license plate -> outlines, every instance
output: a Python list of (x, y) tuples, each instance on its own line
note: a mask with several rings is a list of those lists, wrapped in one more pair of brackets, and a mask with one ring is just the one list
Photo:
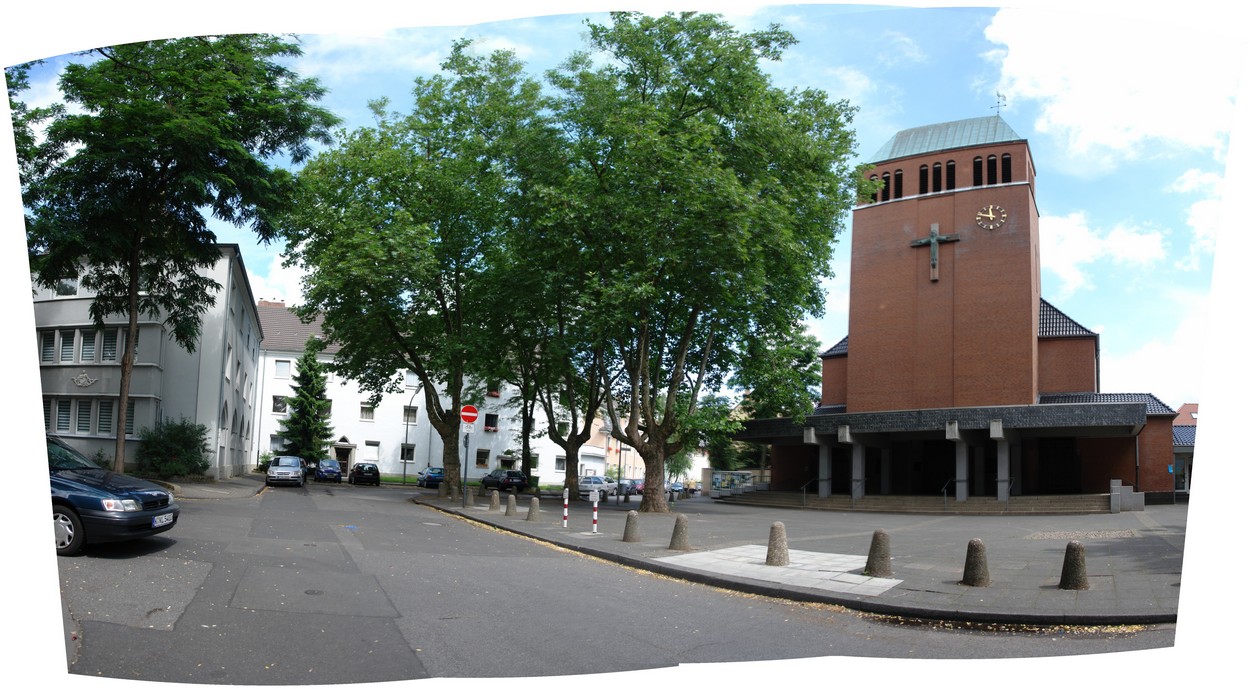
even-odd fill
[(168, 514), (159, 515), (152, 518), (152, 527), (155, 528), (169, 524), (173, 522), (173, 513), (166, 513)]

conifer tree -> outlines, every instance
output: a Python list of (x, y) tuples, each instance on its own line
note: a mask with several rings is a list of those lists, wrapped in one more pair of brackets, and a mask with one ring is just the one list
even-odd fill
[(334, 433), (329, 421), (330, 403), (326, 396), (327, 383), (326, 366), (317, 359), (325, 344), (315, 337), (310, 337), (306, 344), (304, 353), (296, 363), (296, 371), (293, 378), (293, 395), (287, 399), (289, 416), (282, 421), (282, 429), (279, 434), (286, 443), (285, 453), (303, 458), (312, 466), (328, 456)]

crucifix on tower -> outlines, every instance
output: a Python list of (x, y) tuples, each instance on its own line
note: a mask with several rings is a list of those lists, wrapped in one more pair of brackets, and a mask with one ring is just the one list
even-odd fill
[(938, 235), (938, 223), (931, 224), (930, 232), (928, 237), (923, 239), (915, 240), (909, 244), (913, 247), (918, 247), (928, 245), (930, 249), (930, 281), (938, 281), (938, 266), (939, 244), (943, 243), (959, 241), (960, 237), (958, 234), (948, 235)]

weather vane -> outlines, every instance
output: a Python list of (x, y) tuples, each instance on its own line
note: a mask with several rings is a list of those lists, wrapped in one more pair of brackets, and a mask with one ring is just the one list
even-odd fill
[(995, 110), (997, 115), (1001, 115), (1001, 111), (1006, 103), (1005, 96), (999, 92), (996, 92), (996, 104), (992, 106)]

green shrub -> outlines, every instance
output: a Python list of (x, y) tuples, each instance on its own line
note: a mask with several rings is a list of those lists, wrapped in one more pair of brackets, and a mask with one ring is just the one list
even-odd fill
[(141, 443), (136, 455), (139, 471), (152, 474), (164, 479), (180, 476), (200, 476), (211, 466), (210, 453), (207, 441), (208, 428), (183, 417), (178, 422), (167, 419), (153, 428), (143, 428), (139, 434)]

